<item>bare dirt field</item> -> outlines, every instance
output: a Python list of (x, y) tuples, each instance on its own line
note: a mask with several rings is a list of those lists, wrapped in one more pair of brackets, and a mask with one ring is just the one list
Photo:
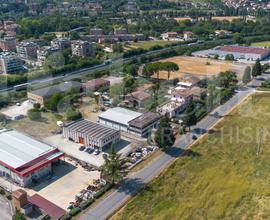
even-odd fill
[[(237, 19), (241, 19), (244, 17), (240, 16), (213, 16), (212, 18), (213, 20), (217, 20), (221, 21), (225, 20), (230, 22)], [(190, 17), (177, 17), (173, 19), (175, 19), (175, 20), (180, 22), (186, 20), (194, 20)], [(197, 19), (201, 20), (205, 18), (204, 17), (200, 17)], [(249, 17), (248, 20), (252, 20), (255, 18)]]
[[(168, 61), (174, 62), (178, 64), (179, 68), (179, 71), (173, 72), (169, 75), (171, 75), (170, 78), (171, 79), (182, 77), (187, 74), (195, 75), (199, 77), (202, 77), (215, 75), (221, 72), (228, 71), (228, 70), (235, 71), (238, 75), (242, 75), (246, 65), (237, 63), (237, 64), (231, 62), (218, 60), (207, 58), (192, 57), (184, 56), (175, 56), (177, 57), (173, 57), (161, 60), (161, 62)], [(168, 75), (167, 72), (160, 72), (159, 74), (159, 78), (162, 79), (167, 79)], [(157, 77), (155, 74), (153, 77)]]

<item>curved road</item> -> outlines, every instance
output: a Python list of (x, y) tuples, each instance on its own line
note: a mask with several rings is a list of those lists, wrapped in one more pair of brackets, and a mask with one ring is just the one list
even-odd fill
[[(112, 214), (120, 208), (130, 197), (138, 192), (143, 188), (145, 184), (151, 180), (157, 175), (176, 157), (177, 157), (193, 142), (192, 137), (196, 130), (206, 131), (212, 127), (222, 116), (226, 115), (230, 110), (255, 91), (253, 88), (243, 87), (227, 102), (213, 111), (196, 125), (192, 128), (192, 132), (188, 133), (180, 139), (176, 141), (175, 146), (169, 149), (156, 158), (140, 170), (134, 173), (128, 175), (123, 181), (119, 188), (113, 191), (109, 196), (105, 198), (94, 207), (81, 217), (80, 220), (101, 220), (109, 218)], [(196, 134), (197, 137), (201, 135)]]

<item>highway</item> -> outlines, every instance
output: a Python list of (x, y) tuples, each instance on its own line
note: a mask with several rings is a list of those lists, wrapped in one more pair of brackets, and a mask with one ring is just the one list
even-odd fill
[[(110, 64), (107, 64), (103, 63), (95, 66), (89, 67), (84, 68), (64, 73), (60, 74), (56, 76), (49, 76), (32, 80), (28, 81), (30, 87), (32, 85), (40, 88), (54, 83), (55, 81), (59, 80), (63, 81), (67, 80), (71, 80), (72, 78), (76, 78), (90, 73), (92, 71), (97, 70), (101, 70), (105, 68), (109, 68), (115, 65), (121, 65), (125, 62), (129, 60), (135, 58), (133, 56), (129, 58), (118, 58), (112, 61), (114, 62)], [(172, 46), (164, 48), (157, 50), (149, 51), (143, 54), (138, 55), (134, 56), (137, 58), (143, 56), (151, 55), (157, 53), (164, 51), (174, 49), (183, 46), (189, 45), (188, 42), (187, 44)], [(0, 92), (4, 92), (13, 90), (13, 86), (12, 86), (1, 89), (0, 88)], [(196, 44), (198, 43), (194, 43), (192, 44)]]
[(101, 220), (109, 218), (112, 214), (124, 205), (131, 196), (139, 192), (145, 185), (148, 182), (154, 178), (167, 166), (175, 159), (173, 158), (179, 157), (184, 150), (188, 148), (193, 142), (192, 136), (195, 134), (198, 137), (203, 134), (198, 134), (197, 130), (205, 131), (209, 130), (218, 120), (224, 116), (249, 95), (255, 92), (255, 88), (243, 87), (237, 91), (237, 92), (229, 101), (222, 105), (217, 108), (213, 111), (196, 125), (197, 126), (192, 127), (191, 131), (178, 140), (176, 142), (174, 146), (163, 153), (148, 164), (140, 170), (134, 173), (129, 174), (122, 182), (120, 186), (109, 195), (92, 208), (85, 214), (79, 220)]

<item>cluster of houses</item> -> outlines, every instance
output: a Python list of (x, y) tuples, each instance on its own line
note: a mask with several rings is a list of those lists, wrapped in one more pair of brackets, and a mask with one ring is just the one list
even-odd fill
[(201, 80), (200, 78), (193, 76), (187, 75), (180, 79), (176, 86), (168, 91), (169, 97), (170, 95), (170, 100), (165, 103), (162, 105), (157, 107), (157, 112), (162, 115), (166, 115), (170, 117), (171, 118), (177, 117), (183, 112), (186, 107), (187, 103), (192, 99), (194, 100), (198, 100), (202, 99), (206, 97), (207, 93), (206, 89), (199, 87), (198, 84)]

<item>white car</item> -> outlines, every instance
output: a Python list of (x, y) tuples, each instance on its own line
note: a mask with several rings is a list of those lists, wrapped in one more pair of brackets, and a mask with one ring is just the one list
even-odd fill
[(96, 155), (98, 155), (100, 153), (99, 149), (95, 149), (93, 154)]

